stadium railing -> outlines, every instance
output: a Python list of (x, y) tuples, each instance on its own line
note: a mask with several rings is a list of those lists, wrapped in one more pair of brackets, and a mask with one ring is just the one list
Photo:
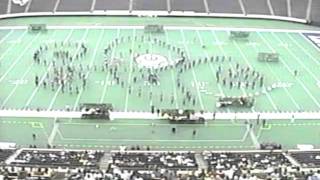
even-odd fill
[(17, 17), (24, 17), (47, 16), (70, 16), (79, 15), (88, 16), (86, 15), (93, 16), (135, 16), (139, 17), (141, 16), (164, 17), (181, 17), (179, 16), (188, 17), (224, 17), (239, 18), (262, 19), (278, 20), (302, 23), (308, 23), (307, 19), (301, 19), (297, 18), (280, 16), (265, 15), (249, 14), (251, 15), (224, 13), (198, 13), (191, 11), (174, 11), (170, 12), (164, 11), (131, 11), (133, 12), (125, 11), (115, 11), (111, 10), (109, 11), (97, 11), (89, 12), (85, 11), (81, 12), (38, 12), (20, 13), (6, 14), (0, 15), (0, 19), (12, 18)]

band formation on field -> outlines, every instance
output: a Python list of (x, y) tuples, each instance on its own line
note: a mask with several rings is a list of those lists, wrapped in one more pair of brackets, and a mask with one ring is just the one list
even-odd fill
[[(262, 50), (256, 48), (261, 45), (251, 41), (250, 32), (242, 31), (228, 31), (228, 38), (223, 41), (219, 41), (214, 31), (209, 31), (212, 40), (208, 40), (201, 36), (198, 29), (189, 36), (184, 34), (191, 32), (182, 30), (170, 31), (159, 25), (147, 25), (144, 29), (120, 34), (118, 29), (116, 34), (106, 42), (100, 38), (94, 47), (86, 41), (87, 29), (82, 39), (72, 40), (67, 38), (60, 40), (42, 41), (32, 53), (32, 68), (37, 69), (33, 78), (34, 90), (27, 102), (24, 106), (18, 105), (10, 106), (7, 98), (1, 98), (2, 108), (16, 108), (44, 110), (61, 109), (68, 111), (83, 111), (84, 117), (104, 117), (109, 119), (109, 115), (113, 110), (118, 112), (141, 111), (169, 115), (171, 120), (183, 115), (183, 119), (190, 119), (190, 115), (196, 112), (211, 112), (214, 118), (215, 113), (224, 112), (274, 112), (289, 111), (294, 112), (313, 111), (298, 101), (292, 92), (297, 80), (316, 105), (320, 105), (307, 85), (299, 79), (300, 71), (306, 71), (312, 76), (317, 76), (307, 67), (291, 66), (287, 59), (287, 54), (279, 54), (260, 34), (262, 41), (269, 47)], [(48, 30), (44, 24), (32, 24), (27, 31), (37, 37), (44, 34), (57, 33), (53, 30)], [(37, 93), (53, 93), (54, 98), (47, 108), (41, 103), (32, 104)], [(93, 96), (94, 90), (92, 84), (101, 84), (103, 96), (98, 100), (83, 100), (83, 96)], [(273, 99), (281, 96), (273, 94), (284, 94), (288, 95), (287, 108), (278, 108)], [(226, 42), (235, 46), (239, 53), (230, 53), (223, 49)], [(241, 47), (244, 45), (253, 47), (255, 52), (245, 56)], [(286, 81), (278, 73), (282, 69), (289, 71), (289, 77)], [(168, 35), (171, 33), (181, 37), (179, 42)], [(9, 80), (17, 85), (24, 82), (15, 80)], [(93, 57), (88, 61), (88, 53), (94, 53)], [(99, 38), (105, 36), (106, 32), (102, 30)], [(97, 50), (103, 46), (103, 52)], [(64, 102), (60, 105), (55, 105), (60, 101)], [(104, 80), (97, 80), (104, 76)], [(197, 120), (205, 117), (196, 117)], [(300, 65), (300, 59), (296, 59)], [(108, 100), (107, 95), (112, 96)], [(2, 79), (7, 75), (3, 74)], [(255, 36), (253, 41), (257, 41)], [(64, 98), (73, 100), (63, 100)]]

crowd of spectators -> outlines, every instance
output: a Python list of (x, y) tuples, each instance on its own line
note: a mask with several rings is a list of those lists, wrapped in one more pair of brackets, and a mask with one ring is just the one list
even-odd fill
[(186, 153), (174, 152), (142, 152), (134, 153), (122, 152), (117, 152), (112, 155), (112, 161), (111, 163), (123, 169), (129, 169), (146, 170), (158, 168), (164, 169), (179, 170), (194, 170), (198, 168), (195, 158), (195, 154), (190, 152)]
[(295, 179), (320, 180), (319, 151), (311, 151), (307, 152), (297, 151), (260, 151), (216, 152), (218, 151), (200, 153), (190, 152), (169, 152), (147, 151), (119, 151), (115, 152), (91, 151), (86, 151), (42, 149), (21, 149), (16, 151), (12, 150), (0, 150), (0, 156), (3, 163), (0, 167), (0, 180), (5, 179), (23, 179), (27, 180), (38, 179), (96, 180), (142, 180), (146, 179), (165, 180), (222, 180), (226, 179), (243, 180), (278, 179), (284, 180)]
[(103, 151), (96, 151), (92, 150), (88, 151), (73, 151), (59, 150), (61, 151), (53, 150), (22, 150), (18, 155), (10, 164), (26, 165), (30, 166), (35, 165), (40, 165), (46, 167), (50, 166), (65, 167), (98, 167), (98, 164), (104, 153)]
[(0, 149), (0, 164), (3, 164), (5, 160), (15, 152), (15, 150), (13, 149)]
[(320, 152), (318, 151), (311, 151), (307, 152), (290, 152), (290, 155), (303, 167), (311, 167), (320, 168)]

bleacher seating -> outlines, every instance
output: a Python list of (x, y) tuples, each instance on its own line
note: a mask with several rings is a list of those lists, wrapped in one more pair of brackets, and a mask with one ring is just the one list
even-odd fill
[(209, 11), (213, 13), (229, 13), (238, 14), (242, 14), (241, 8), (238, 0), (208, 0)]
[(194, 153), (174, 153), (176, 152), (162, 153), (120, 153), (120, 152), (112, 155), (112, 164), (113, 164), (122, 169), (133, 170), (147, 170), (160, 168), (169, 169), (183, 170), (196, 169), (199, 167), (196, 163)]
[(8, 1), (0, 1), (0, 14), (6, 14), (7, 13)]
[[(268, 6), (267, 0), (206, 0), (207, 1), (199, 0), (124, 0), (116, 0), (118, 1), (110, 0), (77, 0), (77, 5), (74, 5), (74, 2), (69, 0), (33, 0), (22, 6), (12, 3), (8, 6), (8, 0), (0, 1), (0, 14), (5, 14), (8, 12), (12, 14), (16, 13), (33, 12), (89, 12), (97, 10), (109, 11), (110, 10), (120, 10), (124, 13), (129, 13), (129, 10), (136, 11), (169, 11), (167, 2), (169, 3), (170, 11), (192, 11), (198, 13), (205, 13), (208, 11), (212, 13), (236, 14), (249, 15), (266, 15), (270, 16), (272, 11), (271, 12), (270, 7), (274, 11), (274, 15), (278, 16), (289, 17), (288, 10), (287, 0), (270, 0), (271, 7)], [(309, 0), (291, 0), (291, 17), (295, 18), (304, 19), (308, 18), (307, 15), (307, 9)], [(311, 21), (315, 24), (320, 24), (320, 2), (317, 0), (313, 0), (311, 6)], [(243, 2), (244, 13), (242, 10), (239, 2)], [(208, 8), (207, 10), (204, 2), (207, 2)]]
[(95, 10), (124, 10), (128, 11), (129, 9), (129, 0), (115, 0), (117, 1), (111, 0), (96, 0), (95, 6)]
[[(126, 151), (107, 153), (99, 151), (88, 151), (41, 149), (37, 150), (33, 149), (23, 149), (18, 151), (12, 150), (4, 150), (0, 151), (0, 161), (4, 162), (9, 156), (13, 155), (7, 162), (11, 164), (0, 164), (0, 179), (17, 179), (17, 178), (29, 180), (34, 179), (59, 179), (80, 180), (103, 179), (107, 180), (124, 179), (183, 179), (230, 179), (304, 179), (320, 178), (320, 151), (288, 151), (284, 152), (280, 151), (255, 151), (223, 152), (203, 152), (200, 156), (208, 166), (199, 165), (199, 159), (195, 158), (196, 154), (193, 152), (139, 151)], [(100, 159), (105, 155), (110, 158), (107, 164), (102, 169)]]
[(46, 166), (69, 167), (76, 167), (80, 166), (89, 167), (97, 167), (99, 162), (102, 157), (104, 153), (100, 151), (55, 151), (51, 150), (47, 151), (29, 150), (22, 150), (14, 160), (11, 164), (18, 165), (25, 165), (29, 166), (38, 165)]
[(11, 13), (24, 13), (27, 5), (26, 4), (22, 6), (18, 4), (12, 3), (11, 4)]
[(171, 10), (174, 11), (190, 11), (201, 12), (205, 12), (205, 8), (204, 5), (203, 0), (182, 0), (184, 1), (178, 0), (171, 0)]
[(0, 164), (3, 164), (6, 159), (13, 154), (15, 150), (11, 149), (0, 149)]
[[(52, 12), (56, 3), (56, 1), (50, 0), (32, 0), (32, 3), (31, 1), (29, 12)], [(44, 4), (46, 5), (43, 5)]]
[(167, 11), (167, 1), (161, 0), (137, 0), (133, 1), (133, 10), (152, 10), (163, 11)]
[(91, 6), (92, 4), (92, 0), (77, 0), (76, 2), (76, 6), (74, 1), (66, 0), (60, 0), (59, 6), (57, 7), (57, 11), (90, 11)]
[(292, 4), (291, 6), (292, 8), (292, 16), (298, 18), (305, 19), (306, 17), (307, 8), (308, 0), (291, 0)]
[(320, 1), (313, 1), (311, 8), (311, 19), (312, 23), (316, 25), (320, 25)]
[(276, 16), (288, 16), (287, 9), (287, 0), (269, 0), (271, 1), (271, 5), (273, 9)]
[(248, 14), (257, 14), (270, 15), (270, 11), (268, 6), (267, 4), (267, 0), (243, 0), (247, 15)]
[(247, 153), (249, 152), (237, 153), (216, 153), (204, 152), (204, 159), (208, 162), (208, 166), (213, 169), (225, 170), (229, 170), (231, 168), (235, 168), (241, 170), (241, 169), (254, 170), (252, 169), (259, 170), (265, 170), (269, 168), (271, 166), (276, 167), (280, 167), (278, 166), (283, 165), (290, 166), (291, 164), (285, 156), (281, 153), (275, 153), (265, 152), (267, 153), (259, 152), (255, 152)]
[(318, 151), (311, 151), (309, 152), (292, 152), (290, 153), (293, 158), (303, 167), (316, 167), (320, 168), (320, 152)]

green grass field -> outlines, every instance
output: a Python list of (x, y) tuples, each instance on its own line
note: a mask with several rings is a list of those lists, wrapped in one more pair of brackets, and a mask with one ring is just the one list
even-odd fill
[[(88, 149), (92, 148), (103, 149), (118, 149), (121, 145), (146, 147), (149, 146), (153, 149), (164, 150), (198, 150), (209, 149), (224, 150), (222, 149), (237, 150), (254, 149), (256, 139), (259, 143), (266, 142), (270, 142), (281, 143), (284, 149), (295, 149), (297, 144), (311, 144), (318, 148), (320, 143), (320, 133), (319, 129), (320, 123), (318, 120), (296, 120), (293, 122), (289, 120), (269, 120), (266, 126), (262, 127), (261, 123), (257, 125), (255, 120), (251, 121), (254, 129), (250, 130), (245, 122), (240, 120), (232, 121), (219, 120), (211, 121), (206, 124), (193, 125), (189, 124), (171, 124), (166, 121), (160, 120), (118, 120), (110, 122), (102, 122), (98, 120), (62, 119), (58, 119), (58, 123), (54, 123), (55, 119), (35, 118), (1, 118), (0, 125), (0, 141), (5, 142), (16, 142), (19, 146), (26, 147), (30, 145), (36, 145), (39, 147), (44, 147), (48, 144), (54, 145), (58, 148), (73, 148)], [(174, 127), (178, 130), (174, 135), (170, 130)], [(36, 134), (37, 138), (33, 141), (32, 134)], [(192, 133), (194, 129), (197, 133), (194, 137)], [(251, 130), (255, 137), (250, 136)]]
[[(106, 28), (78, 28), (50, 29), (45, 33), (30, 33), (25, 29), (0, 29), (0, 109), (33, 109), (38, 108), (48, 110), (70, 108), (76, 110), (81, 103), (111, 103), (116, 111), (150, 111), (151, 104), (158, 108), (171, 109), (176, 108), (202, 110), (212, 112), (233, 112), (246, 111), (251, 112), (318, 111), (320, 106), (320, 82), (319, 59), (320, 51), (300, 33), (292, 32), (254, 31), (250, 33), (249, 41), (230, 41), (228, 30), (191, 28), (186, 29), (176, 28), (169, 28), (162, 34), (145, 34), (142, 28), (126, 28), (118, 26)], [(273, 142), (282, 143), (285, 148), (294, 148), (296, 144), (313, 144), (317, 146), (320, 142), (319, 123), (315, 120), (271, 120), (267, 127), (262, 127), (253, 120), (254, 127), (251, 131), (243, 121), (215, 121), (200, 125), (174, 125), (162, 120), (117, 119), (111, 122), (94, 121), (75, 119), (58, 119), (32, 118), (10, 118), (2, 117), (0, 121), (0, 141), (16, 142), (24, 147), (33, 144), (44, 146), (49, 143), (58, 147), (71, 148), (115, 148), (122, 144), (137, 145), (149, 145), (158, 149), (251, 149), (255, 147), (256, 142)], [(81, 64), (84, 68), (83, 72), (87, 78), (87, 85), (84, 89), (79, 82), (75, 80), (69, 83), (73, 88), (72, 92), (62, 92), (60, 85), (54, 88), (35, 86), (35, 76), (45, 79), (47, 75), (54, 74), (51, 65), (36, 64), (33, 59), (33, 54), (41, 46), (49, 46), (49, 54), (42, 57), (51, 64), (54, 42), (76, 43), (84, 43), (88, 48), (88, 53), (82, 58), (73, 62), (72, 66), (78, 68)], [(169, 62), (173, 62), (177, 57), (176, 52), (151, 42), (135, 40), (134, 36), (160, 40), (184, 50), (187, 58), (190, 62), (207, 58), (208, 62), (195, 65), (181, 73), (178, 68), (170, 68), (158, 73), (160, 85), (150, 85), (144, 78), (140, 78), (141, 74), (146, 73), (145, 69), (140, 70), (137, 63), (133, 59), (134, 53), (144, 54), (147, 50), (152, 54), (158, 54), (166, 58)], [(215, 75), (220, 67), (225, 73), (230, 69), (235, 70), (238, 63), (241, 68), (248, 68), (264, 76), (264, 86), (251, 88), (243, 86), (230, 88), (229, 84), (217, 83)], [(250, 95), (255, 96), (255, 104), (253, 108), (228, 108), (222, 109), (216, 107), (217, 97), (222, 96), (243, 96)], [(109, 68), (104, 69), (105, 60), (120, 59), (121, 63), (118, 70), (121, 83), (117, 84)], [(257, 61), (258, 52), (275, 52), (280, 54), (280, 61), (276, 63)], [(106, 57), (103, 50), (116, 38), (128, 38), (132, 38), (112, 48), (110, 54)], [(184, 88), (189, 91), (195, 102), (185, 100), (185, 93), (177, 84), (178, 78)], [(175, 135), (171, 133), (171, 127), (177, 127), (178, 131)], [(211, 56), (219, 56), (220, 60), (209, 61)], [(38, 135), (37, 139), (32, 141), (32, 132)], [(79, 93), (74, 93), (74, 87), (79, 87)], [(231, 57), (231, 61), (227, 58), (222, 61), (221, 56)], [(192, 136), (192, 130), (197, 130), (196, 136)], [(268, 89), (281, 83), (281, 87)], [(138, 77), (138, 81), (134, 82), (134, 77)], [(294, 76), (294, 70), (299, 73)], [(128, 50), (132, 48), (133, 54)]]
[[(176, 83), (178, 72), (172, 69), (159, 73), (160, 85), (156, 86), (146, 85), (143, 81), (133, 84), (133, 78), (139, 76), (138, 71), (132, 72), (135, 64), (131, 64), (130, 55), (125, 50), (131, 48), (136, 52), (142, 52), (153, 47), (150, 43), (142, 43), (141, 47), (136, 46), (134, 41), (130, 43), (125, 43), (118, 47), (114, 48), (113, 56), (118, 57), (120, 53), (124, 53), (123, 66), (127, 68), (120, 75), (124, 82), (124, 88), (116, 84), (110, 73), (100, 70), (105, 60), (103, 50), (107, 46), (108, 42), (116, 37), (125, 37), (133, 35), (143, 35), (143, 30), (122, 30), (116, 28), (104, 30), (50, 30), (44, 34), (30, 34), (24, 30), (2, 30), (1, 61), (1, 77), (0, 82), (2, 87), (0, 96), (2, 108), (27, 108), (62, 109), (67, 106), (76, 109), (80, 103), (91, 102), (107, 102), (112, 103), (116, 110), (141, 111), (149, 111), (151, 103), (160, 108), (193, 108), (197, 110), (216, 111), (225, 111), (215, 107), (217, 96), (222, 95), (230, 96), (260, 93), (256, 98), (256, 102), (252, 111), (296, 111), (300, 110), (311, 111), (318, 110), (320, 96), (319, 91), (319, 64), (318, 60), (319, 52), (298, 33), (285, 33), (257, 32), (251, 33), (249, 43), (229, 41), (228, 31), (167, 30), (164, 35), (155, 35), (160, 39), (185, 49), (190, 59), (195, 59), (213, 56), (231, 56), (233, 61), (216, 62), (199, 65), (187, 71), (181, 75), (182, 84), (189, 90), (196, 101), (195, 107), (190, 103), (183, 104), (184, 95), (177, 87)], [(46, 74), (48, 67), (34, 64), (32, 59), (33, 53), (42, 44), (66, 40), (71, 41), (83, 41), (87, 43), (89, 50), (88, 54), (80, 63), (84, 66), (89, 65), (90, 69), (85, 71), (88, 76), (88, 88), (77, 94), (62, 93), (58, 88), (54, 90), (41, 88), (35, 88), (34, 81), (35, 75), (42, 77)], [(215, 74), (219, 66), (225, 69), (232, 68), (234, 69), (237, 63), (244, 67), (249, 67), (265, 76), (266, 88), (240, 88), (230, 88), (217, 83), (215, 78)], [(280, 63), (263, 63), (257, 61), (257, 52), (278, 52), (280, 56)], [(170, 51), (160, 47), (151, 50), (170, 58)], [(268, 87), (278, 83), (285, 83), (291, 86), (274, 89), (270, 91), (264, 91)], [(296, 78), (292, 73), (295, 69), (300, 73)], [(138, 97), (138, 89), (142, 89), (142, 96)], [(128, 93), (128, 87), (132, 87), (132, 94)], [(172, 95), (175, 100), (173, 104), (170, 100)], [(164, 97), (161, 103), (160, 99), (162, 93)], [(152, 98), (148, 97), (152, 91)], [(97, 71), (93, 70), (96, 65)], [(205, 49), (200, 47), (206, 45)]]

